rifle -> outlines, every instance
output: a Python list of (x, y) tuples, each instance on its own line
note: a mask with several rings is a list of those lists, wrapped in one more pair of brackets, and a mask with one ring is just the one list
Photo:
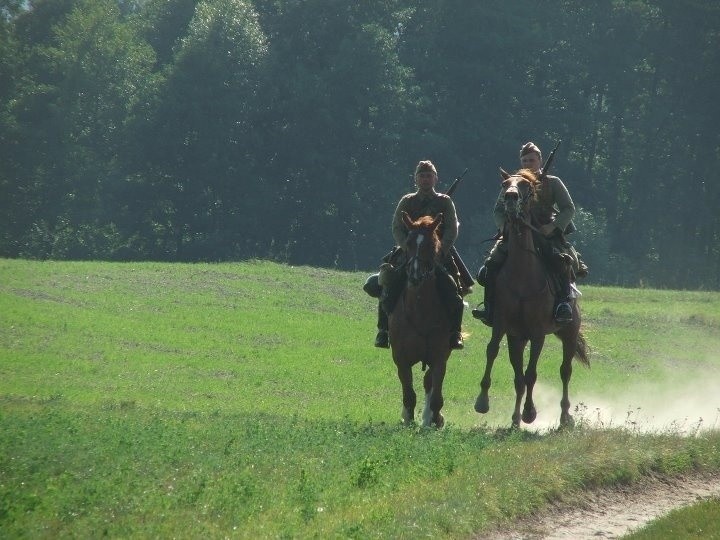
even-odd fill
[[(546, 160), (544, 165), (543, 165), (539, 179), (541, 181), (545, 180), (551, 167), (557, 150), (561, 142), (559, 139), (554, 148)], [(564, 231), (558, 231), (557, 235), (558, 234), (562, 242), (566, 242), (565, 235), (567, 233), (571, 233), (576, 230), (574, 223), (571, 221), (568, 225)]]
[[(455, 263), (458, 268), (462, 285), (468, 290), (474, 283), (472, 276), (466, 266), (454, 245), (450, 249), (450, 254)], [(459, 185), (465, 175), (469, 170), (467, 167), (460, 176), (455, 178), (453, 182), (446, 192), (445, 194), (451, 197)]]
[(460, 176), (455, 178), (453, 182), (446, 192), (446, 195), (452, 197), (452, 196), (465, 175), (468, 171), (470, 169), (466, 168)]
[(549, 155), (544, 164), (541, 170), (541, 174), (540, 175), (539, 180), (543, 180), (546, 178), (554, 159), (557, 150), (561, 142), (562, 141), (558, 140), (557, 144)]

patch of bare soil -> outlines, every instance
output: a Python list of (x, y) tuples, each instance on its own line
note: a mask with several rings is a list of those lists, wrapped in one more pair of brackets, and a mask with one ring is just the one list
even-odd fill
[(548, 511), (515, 523), (507, 528), (477, 537), (489, 540), (549, 540), (616, 539), (677, 508), (692, 504), (701, 499), (720, 496), (720, 474), (705, 473), (672, 478), (650, 477), (629, 486), (585, 492), (579, 495), (572, 505), (556, 504)]

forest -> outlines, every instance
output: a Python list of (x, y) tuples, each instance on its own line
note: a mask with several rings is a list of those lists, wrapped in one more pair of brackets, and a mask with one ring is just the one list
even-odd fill
[(532, 140), (547, 154), (560, 141), (552, 172), (563, 179), (575, 201), (577, 231), (570, 238), (590, 267), (589, 284), (682, 289), (720, 289), (720, 99), (720, 2), (696, 0), (503, 1), (413, 0), (0, 0), (0, 256), (8, 258), (137, 261), (238, 261), (256, 258), (344, 270), (373, 270), (392, 245), (390, 222), (399, 197), (413, 189), (412, 173), (418, 160), (431, 159), (438, 167), (441, 191), (468, 168), (454, 198), (461, 224), (457, 247), (473, 274), (480, 266), (495, 233), (492, 210), (501, 183), (498, 168), (517, 170), (521, 144)]

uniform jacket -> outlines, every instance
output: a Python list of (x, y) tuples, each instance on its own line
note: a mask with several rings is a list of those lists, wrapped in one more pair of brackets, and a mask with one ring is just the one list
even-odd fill
[[(575, 206), (565, 185), (559, 177), (548, 175), (542, 182), (537, 192), (538, 200), (533, 206), (532, 215), (537, 224), (542, 225), (553, 222), (558, 230), (568, 234), (576, 230), (572, 222), (575, 212)], [(498, 229), (502, 230), (505, 218), (504, 213), (504, 191), (501, 190), (494, 208), (494, 219)]]
[(458, 236), (458, 223), (455, 206), (451, 198), (447, 195), (433, 191), (429, 193), (422, 193), (419, 189), (417, 192), (408, 194), (402, 197), (394, 213), (392, 225), (392, 233), (396, 245), (404, 248), (408, 232), (402, 220), (402, 211), (407, 212), (413, 221), (425, 215), (436, 217), (439, 213), (443, 213), (443, 221), (441, 227), (441, 249), (446, 255), (450, 250)]

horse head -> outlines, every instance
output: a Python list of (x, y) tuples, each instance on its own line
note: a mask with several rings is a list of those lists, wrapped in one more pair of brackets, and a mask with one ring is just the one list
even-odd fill
[(436, 257), (440, 249), (440, 240), (437, 230), (443, 219), (442, 213), (433, 218), (429, 216), (424, 216), (414, 222), (407, 213), (403, 212), (403, 221), (409, 232), (406, 240), (407, 268), (408, 282), (415, 287), (428, 278), (434, 275)]
[(502, 184), (504, 209), (506, 220), (513, 222), (529, 222), (530, 208), (537, 198), (537, 185), (538, 181), (536, 175), (528, 169), (522, 169), (511, 175), (501, 168)]

